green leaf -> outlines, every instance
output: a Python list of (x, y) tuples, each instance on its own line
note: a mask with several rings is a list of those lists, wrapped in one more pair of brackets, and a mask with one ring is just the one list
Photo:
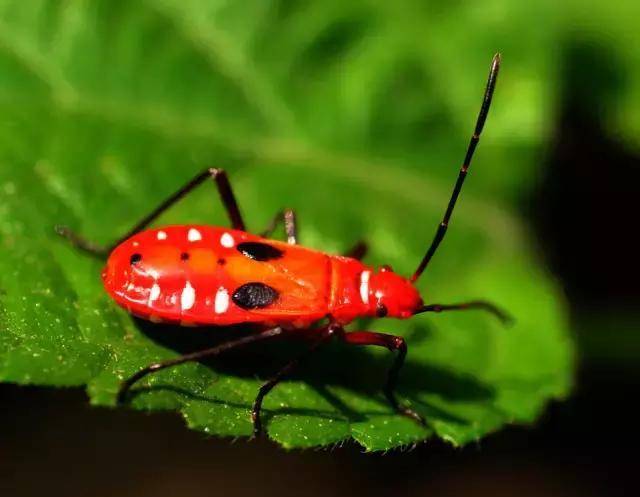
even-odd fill
[[(301, 237), (304, 244), (331, 252), (344, 251), (361, 236), (370, 241), (372, 264), (390, 263), (403, 275), (416, 268), (445, 207), (479, 102), (490, 59), (501, 34), (515, 33), (548, 47), (552, 38), (527, 21), (537, 8), (491, 1), (480, 10), (462, 5), (444, 13), (435, 8), (413, 11), (409, 1), (377, 6), (366, 2), (318, 2), (310, 4), (149, 0), (144, 2), (0, 2), (0, 379), (16, 383), (61, 386), (86, 385), (92, 404), (112, 406), (119, 382), (150, 362), (176, 356), (185, 342), (205, 343), (212, 333), (196, 329), (169, 330), (138, 323), (107, 298), (100, 281), (100, 263), (74, 251), (52, 233), (54, 224), (64, 223), (99, 243), (113, 240), (206, 165), (226, 167), (251, 229), (259, 229), (283, 205), (296, 208), (302, 224)], [(370, 451), (410, 445), (434, 434), (457, 445), (473, 441), (507, 423), (531, 423), (550, 399), (565, 397), (571, 385), (572, 354), (561, 293), (539, 262), (530, 234), (509, 203), (527, 192), (549, 109), (544, 104), (548, 88), (528, 84), (532, 75), (549, 72), (548, 63), (525, 43), (513, 41), (505, 49), (504, 68), (483, 141), (447, 238), (420, 285), (427, 301), (451, 302), (483, 297), (499, 303), (515, 316), (518, 324), (507, 330), (490, 316), (469, 312), (417, 317), (409, 321), (380, 320), (357, 325), (407, 337), (409, 356), (400, 378), (399, 397), (429, 419), (429, 430), (393, 413), (379, 390), (392, 357), (386, 352), (329, 345), (268, 396), (264, 405), (268, 436), (285, 447), (327, 446), (353, 438)], [(190, 427), (220, 436), (247, 436), (251, 431), (249, 411), (260, 384), (298, 346), (274, 344), (210, 364), (189, 364), (160, 372), (141, 383), (132, 404), (135, 409), (179, 409)], [(226, 222), (209, 184), (162, 217), (162, 223)], [(515, 25), (500, 24), (484, 11), (510, 10)], [(509, 50), (523, 52), (522, 61), (509, 60)], [(450, 48), (438, 41), (450, 36)]]

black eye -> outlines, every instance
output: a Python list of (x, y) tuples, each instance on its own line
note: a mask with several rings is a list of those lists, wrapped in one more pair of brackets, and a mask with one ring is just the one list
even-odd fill
[(130, 264), (133, 265), (134, 265), (141, 261), (142, 257), (142, 255), (138, 253), (135, 253), (130, 256)]
[(378, 303), (376, 309), (376, 316), (380, 318), (387, 316), (388, 312), (387, 308), (384, 304)]
[(245, 242), (237, 245), (237, 249), (245, 256), (254, 260), (261, 261), (267, 261), (273, 259), (277, 259), (283, 256), (283, 251), (266, 243), (256, 242)]
[(235, 304), (244, 309), (251, 309), (267, 307), (275, 301), (278, 297), (278, 292), (273, 288), (265, 284), (257, 282), (252, 282), (241, 286), (232, 294), (232, 299)]
[(184, 252), (182, 254), (181, 252), (180, 259), (183, 261), (189, 260), (190, 257), (188, 253)]

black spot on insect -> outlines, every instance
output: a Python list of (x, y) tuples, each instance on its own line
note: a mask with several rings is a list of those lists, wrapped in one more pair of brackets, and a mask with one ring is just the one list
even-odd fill
[(135, 265), (136, 264), (142, 260), (142, 255), (139, 253), (135, 253), (130, 256), (130, 263), (131, 265)]
[(232, 299), (235, 304), (244, 309), (253, 309), (266, 307), (272, 304), (278, 297), (278, 292), (273, 288), (265, 284), (257, 282), (252, 282), (243, 285), (236, 289), (232, 296)]
[(245, 242), (237, 245), (237, 250), (247, 257), (257, 261), (266, 261), (283, 257), (284, 252), (281, 250), (268, 244), (260, 242)]
[(222, 258), (220, 258), (217, 260), (217, 264), (221, 266), (224, 266), (226, 263), (226, 259)]
[(183, 252), (180, 254), (180, 258), (182, 261), (186, 261), (189, 260), (190, 256), (189, 253), (185, 252)]

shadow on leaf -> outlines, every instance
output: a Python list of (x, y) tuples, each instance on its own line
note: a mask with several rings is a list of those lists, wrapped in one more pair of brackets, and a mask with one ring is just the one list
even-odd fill
[[(382, 390), (392, 359), (392, 353), (371, 354), (365, 347), (352, 347), (337, 340), (324, 346), (300, 365), (287, 379), (305, 382), (348, 420), (352, 422), (361, 421), (371, 415), (388, 414), (391, 409), (378, 412), (356, 411), (328, 387), (335, 386), (373, 397), (385, 403)], [(436, 395), (448, 401), (469, 402), (490, 402), (495, 396), (493, 389), (470, 375), (455, 373), (444, 368), (412, 360), (410, 354), (400, 374), (398, 393), (401, 399), (406, 399), (427, 418), (467, 425), (466, 420), (433, 405), (424, 399), (426, 394)], [(293, 334), (286, 337), (249, 345), (202, 362), (216, 373), (238, 377), (267, 379), (293, 358), (299, 356), (309, 345), (302, 334)], [(137, 326), (143, 334), (156, 343), (182, 354), (198, 351), (250, 333), (256, 330), (246, 326), (196, 329), (165, 325), (157, 325), (141, 320), (136, 320)], [(195, 394), (169, 385), (146, 386), (135, 385), (131, 393), (133, 399), (143, 393), (159, 391), (170, 391), (191, 399), (249, 409), (250, 405), (233, 403)], [(265, 410), (265, 420), (277, 414), (299, 414), (337, 419), (335, 413), (314, 409), (285, 407), (278, 409)], [(430, 336), (429, 328), (421, 326), (411, 333), (423, 340)]]

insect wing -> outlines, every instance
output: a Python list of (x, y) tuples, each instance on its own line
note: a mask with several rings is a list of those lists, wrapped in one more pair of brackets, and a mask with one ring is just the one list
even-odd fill
[(232, 301), (238, 307), (248, 312), (269, 318), (311, 315), (321, 317), (325, 312), (327, 303), (330, 267), (329, 258), (322, 253), (280, 242), (261, 239), (238, 245), (237, 254), (229, 258), (226, 267), (227, 276), (233, 281)]

